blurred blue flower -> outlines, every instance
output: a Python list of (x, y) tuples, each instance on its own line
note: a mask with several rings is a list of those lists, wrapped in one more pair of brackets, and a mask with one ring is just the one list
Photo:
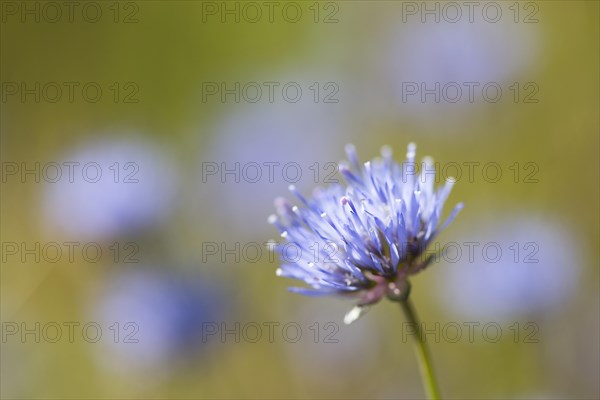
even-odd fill
[(132, 377), (141, 377), (145, 382), (150, 375), (158, 381), (176, 369), (179, 363), (192, 362), (199, 353), (206, 354), (208, 344), (202, 342), (203, 323), (217, 320), (224, 317), (227, 301), (220, 293), (219, 287), (213, 282), (209, 285), (189, 276), (183, 277), (173, 273), (152, 268), (145, 268), (120, 273), (108, 283), (99, 300), (94, 307), (94, 312), (103, 327), (109, 327), (110, 340), (103, 341), (99, 361), (108, 369)]
[[(446, 308), (448, 314), (471, 319), (483, 319), (493, 317), (497, 321), (509, 321), (534, 315), (541, 315), (545, 312), (556, 312), (557, 308), (565, 305), (578, 289), (578, 283), (584, 263), (581, 254), (585, 254), (584, 241), (579, 239), (575, 230), (571, 229), (568, 223), (533, 211), (521, 215), (499, 214), (497, 209), (493, 215), (478, 215), (483, 227), (471, 229), (467, 235), (459, 235), (455, 243), (471, 243), (473, 250), (471, 259), (466, 246), (462, 246), (462, 255), (451, 269), (443, 268), (437, 276), (439, 287), (434, 291)], [(486, 255), (486, 246), (491, 247), (490, 256)]]
[[(513, 98), (516, 82), (524, 83), (530, 81), (529, 76), (541, 65), (544, 43), (539, 24), (515, 24), (507, 17), (496, 23), (490, 23), (480, 20), (472, 24), (466, 16), (454, 23), (422, 23), (420, 18), (409, 19), (406, 23), (398, 24), (394, 18), (391, 24), (381, 24), (381, 32), (371, 36), (370, 57), (366, 57), (362, 76), (355, 81), (362, 82), (362, 97), (368, 96), (368, 106), (362, 110), (371, 118), (388, 119), (397, 123), (418, 125), (420, 134), (446, 135), (451, 134), (467, 134), (472, 128), (472, 123), (481, 119), (481, 108), (496, 101), (503, 103)], [(372, 59), (381, 60), (377, 63), (371, 63)]]
[(425, 157), (420, 174), (416, 173), (415, 154), (416, 146), (409, 143), (406, 163), (398, 164), (393, 161), (391, 149), (384, 147), (381, 153), (383, 158), (360, 164), (353, 146), (349, 144), (346, 149), (350, 165), (341, 164), (339, 169), (349, 185), (333, 185), (325, 189), (317, 189), (311, 199), (305, 199), (292, 185), (290, 189), (301, 201), (304, 207), (292, 206), (284, 199), (278, 198), (275, 203), (279, 217), (271, 215), (268, 220), (278, 228), (285, 242), (275, 246), (283, 262), (276, 274), (280, 276), (302, 280), (313, 288), (289, 288), (294, 292), (310, 295), (323, 295), (334, 294), (356, 296), (358, 305), (346, 315), (345, 322), (351, 323), (366, 310), (365, 306), (376, 303), (386, 295), (395, 300), (408, 295), (408, 277), (424, 269), (435, 255), (422, 257), (427, 246), (454, 218), (463, 205), (458, 204), (444, 223), (438, 228), (443, 206), (455, 181), (450, 179), (438, 190), (434, 191), (433, 159)]
[[(198, 196), (201, 200), (196, 202), (197, 208), (193, 213), (202, 225), (210, 226), (210, 236), (216, 240), (232, 240), (232, 236), (252, 238), (256, 237), (258, 227), (262, 226), (264, 215), (270, 212), (271, 200), (278, 195), (281, 185), (295, 184), (299, 187), (310, 187), (330, 172), (322, 168), (329, 162), (336, 162), (329, 157), (337, 145), (338, 139), (349, 129), (344, 125), (346, 112), (333, 112), (322, 104), (309, 102), (287, 103), (279, 101), (274, 103), (243, 104), (230, 107), (228, 113), (214, 123), (212, 141), (205, 146), (199, 146), (201, 163), (214, 162), (219, 172), (205, 178), (202, 174), (202, 184), (198, 186)], [(253, 178), (256, 170), (258, 175), (257, 180), (247, 179), (244, 175), (245, 167), (250, 167), (248, 174)], [(286, 141), (281, 140), (281, 132), (286, 132)], [(312, 165), (320, 175), (317, 179)], [(308, 88), (310, 83), (301, 83)], [(252, 169), (252, 164), (259, 166)], [(256, 212), (249, 213), (249, 208)], [(244, 198), (243, 203), (238, 200)]]
[[(120, 137), (94, 137), (68, 150), (57, 164), (61, 166), (62, 175), (56, 182), (46, 183), (44, 187), (43, 206), (44, 221), (46, 229), (54, 234), (57, 230), (68, 236), (90, 240), (107, 240), (114, 237), (135, 233), (164, 223), (172, 210), (178, 187), (178, 173), (174, 164), (165, 147), (151, 141), (146, 137), (125, 134)], [(72, 169), (67, 168), (70, 163)]]

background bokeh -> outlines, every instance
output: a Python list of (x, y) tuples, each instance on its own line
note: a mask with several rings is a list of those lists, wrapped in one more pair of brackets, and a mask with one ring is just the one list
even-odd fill
[[(413, 279), (413, 297), (424, 323), (433, 331), (452, 322), (463, 327), (463, 337), (455, 342), (428, 336), (443, 394), (448, 398), (599, 398), (599, 295), (599, 5), (594, 1), (478, 2), (470, 18), (468, 7), (437, 3), (377, 1), (275, 2), (272, 16), (266, 3), (178, 1), (82, 2), (71, 14), (62, 3), (3, 1), (0, 31), (2, 99), (0, 116), (2, 169), (1, 210), (2, 265), (0, 273), (2, 335), (0, 395), (4, 398), (417, 398), (424, 396), (402, 314), (390, 302), (383, 302), (350, 327), (341, 322), (351, 304), (334, 299), (306, 298), (288, 293), (265, 244), (278, 234), (267, 222), (276, 195), (291, 198), (286, 188), (293, 181), (304, 194), (327, 182), (347, 143), (354, 143), (363, 160), (377, 155), (381, 146), (388, 143), (402, 161), (408, 142), (417, 142), (417, 156), (432, 155), (442, 166), (459, 165), (461, 173), (448, 204), (464, 201), (465, 209), (439, 239), (443, 242), (498, 243), (504, 254), (497, 263), (476, 250), (474, 259), (443, 260)], [(478, 331), (471, 342), (465, 323), (495, 323), (503, 329), (497, 342)], [(231, 90), (238, 81), (243, 91), (221, 95), (221, 83)], [(501, 177), (482, 167), (490, 163), (500, 167)], [(441, 90), (421, 97), (421, 85)], [(477, 86), (469, 100), (465, 81)], [(276, 163), (272, 180), (264, 163)], [(298, 101), (291, 102), (296, 87), (303, 89)], [(456, 86), (463, 88), (462, 97), (454, 102)], [(275, 82), (272, 100), (265, 82)], [(470, 178), (468, 163), (479, 163)], [(253, 163), (263, 166), (259, 180)], [(525, 262), (534, 249), (536, 263)], [(254, 82), (263, 90), (257, 100)]]

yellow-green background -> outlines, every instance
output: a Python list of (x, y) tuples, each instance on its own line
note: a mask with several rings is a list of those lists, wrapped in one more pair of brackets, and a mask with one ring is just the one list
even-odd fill
[[(226, 230), (228, 225), (215, 227), (215, 221), (203, 224), (202, 212), (209, 218), (212, 211), (204, 205), (198, 165), (203, 147), (214, 141), (216, 123), (235, 111), (236, 105), (199, 101), (202, 81), (277, 80), (281, 71), (291, 70), (290, 77), (323, 65), (327, 70), (314, 80), (366, 79), (376, 73), (365, 69), (385, 61), (372, 58), (371, 41), (382, 25), (400, 25), (399, 6), (395, 2), (339, 1), (338, 24), (313, 24), (307, 17), (300, 23), (201, 23), (201, 1), (139, 1), (138, 24), (114, 24), (107, 17), (99, 23), (22, 23), (10, 19), (1, 26), (1, 81), (134, 81), (141, 87), (138, 104), (39, 103), (9, 101), (1, 104), (1, 161), (54, 161), (79, 140), (114, 132), (140, 132), (142, 137), (166, 143), (175, 155), (179, 178), (188, 189), (177, 195), (191, 197), (177, 204), (168, 221), (151, 232), (128, 238), (141, 243), (142, 258), (175, 272), (198, 269), (206, 281), (225, 282), (238, 321), (293, 321), (308, 301), (310, 311), (331, 306), (331, 314), (306, 321), (340, 321), (347, 307), (329, 299), (307, 299), (284, 292), (287, 282), (275, 277), (276, 263), (202, 264), (199, 243), (230, 237), (232, 241), (241, 240), (263, 242), (275, 236), (264, 215), (256, 215), (256, 236)], [(539, 4), (540, 54), (524, 79), (539, 83), (539, 104), (485, 104), (448, 125), (403, 122), (402, 114), (343, 121), (349, 135), (332, 138), (338, 150), (330, 160), (341, 160), (343, 144), (353, 140), (364, 158), (374, 154), (383, 143), (391, 144), (401, 156), (408, 141), (417, 141), (420, 151), (442, 160), (536, 161), (540, 167), (539, 184), (520, 185), (505, 181), (493, 187), (481, 181), (456, 186), (449, 202), (465, 201), (468, 206), (444, 235), (449, 240), (454, 229), (466, 232), (480, 222), (479, 216), (497, 211), (555, 216), (576, 233), (578, 249), (561, 248), (581, 264), (577, 287), (557, 312), (538, 317), (542, 327), (539, 344), (489, 343), (432, 344), (432, 349), (444, 394), (449, 398), (597, 398), (599, 391), (598, 184), (599, 178), (598, 1), (544, 1)], [(341, 327), (340, 343), (322, 352), (312, 343), (218, 344), (159, 383), (144, 382), (144, 377), (115, 376), (97, 365), (92, 343), (2, 343), (1, 392), (4, 398), (413, 398), (423, 396), (410, 343), (398, 341), (401, 318), (394, 306), (385, 302), (369, 313), (358, 327)], [(87, 263), (58, 265), (8, 262), (1, 265), (1, 321), (89, 321), (89, 294), (120, 266)], [(12, 181), (2, 184), (1, 225), (2, 241), (52, 241), (52, 233), (42, 232), (40, 210), (44, 185)], [(430, 296), (429, 283), (435, 282), (435, 269), (414, 279), (414, 296), (424, 320), (447, 320), (437, 298)], [(352, 103), (363, 109), (374, 100), (340, 85), (340, 107)], [(280, 141), (286, 142), (286, 131), (280, 132)], [(280, 184), (280, 193), (286, 194), (286, 185)]]

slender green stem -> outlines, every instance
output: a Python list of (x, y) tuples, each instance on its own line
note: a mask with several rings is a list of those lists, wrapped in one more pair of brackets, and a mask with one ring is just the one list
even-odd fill
[(417, 355), (421, 377), (426, 391), (429, 398), (433, 400), (439, 400), (440, 396), (438, 386), (437, 386), (427, 345), (424, 337), (421, 331), (421, 326), (414, 308), (410, 299), (406, 298), (405, 300), (399, 302), (408, 321), (414, 326), (415, 332), (415, 351)]

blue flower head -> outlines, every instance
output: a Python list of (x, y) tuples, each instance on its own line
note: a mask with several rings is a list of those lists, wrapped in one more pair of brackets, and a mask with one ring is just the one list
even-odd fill
[(354, 146), (346, 145), (349, 164), (340, 164), (339, 171), (347, 181), (347, 185), (335, 184), (325, 188), (317, 188), (311, 198), (304, 198), (293, 185), (289, 188), (302, 204), (294, 207), (284, 198), (275, 199), (275, 204), (278, 215), (271, 215), (268, 221), (277, 227), (284, 241), (274, 246), (283, 262), (276, 275), (304, 281), (309, 287), (291, 287), (291, 291), (308, 295), (335, 295), (354, 296), (358, 301), (357, 306), (346, 315), (345, 322), (350, 323), (360, 316), (366, 309), (386, 296), (397, 301), (407, 297), (409, 288), (408, 277), (424, 269), (436, 255), (424, 256), (427, 247), (441, 230), (452, 221), (463, 205), (458, 204), (443, 224), (438, 225), (444, 204), (455, 181), (449, 178), (444, 185), (434, 191), (435, 172), (432, 158), (425, 157), (418, 173), (415, 161), (415, 144), (408, 144), (406, 162), (399, 164), (393, 161), (391, 149), (387, 147), (382, 148), (382, 157), (363, 164), (359, 162)]

